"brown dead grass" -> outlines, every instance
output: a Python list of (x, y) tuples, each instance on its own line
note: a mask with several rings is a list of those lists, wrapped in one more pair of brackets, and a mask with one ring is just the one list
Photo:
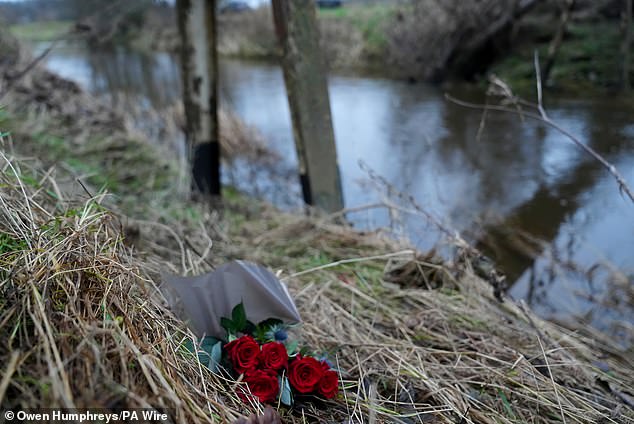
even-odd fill
[[(633, 371), (633, 360), (604, 342), (573, 333), (535, 317), (529, 310), (509, 301), (497, 303), (488, 285), (464, 268), (461, 273), (431, 258), (423, 258), (373, 234), (360, 234), (320, 219), (287, 215), (247, 201), (228, 207), (223, 220), (212, 214), (202, 218), (197, 235), (190, 228), (190, 239), (185, 243), (179, 222), (167, 223), (174, 234), (172, 268), (185, 273), (202, 271), (230, 256), (246, 257), (280, 268), (295, 297), (305, 323), (299, 334), (305, 344), (329, 353), (343, 377), (343, 393), (335, 402), (298, 404), (294, 411), (281, 411), (288, 422), (318, 421), (431, 422), (456, 423), (465, 415), (465, 422), (628, 422), (634, 415), (627, 403)], [(3, 386), (0, 403), (4, 409), (47, 407), (157, 408), (169, 410), (176, 422), (228, 422), (251, 409), (233, 396), (232, 384), (206, 371), (181, 344), (192, 335), (165, 306), (158, 287), (157, 272), (165, 262), (157, 252), (136, 252), (123, 243), (120, 219), (102, 206), (104, 195), (86, 199), (66, 199), (52, 173), (43, 173), (3, 153), (0, 192), (0, 232), (5, 243), (0, 259), (1, 290), (0, 323)], [(436, 290), (385, 283), (382, 275), (396, 263), (415, 261), (420, 270), (443, 266), (453, 279)], [(204, 249), (208, 239), (225, 240), (212, 252)], [(140, 237), (158, 237), (155, 233), (143, 232)], [(222, 250), (222, 245), (233, 245), (233, 251)]]
[[(7, 409), (54, 407), (165, 408), (178, 423), (230, 422), (238, 416), (262, 409), (257, 405), (243, 405), (234, 394), (234, 384), (210, 373), (182, 346), (192, 336), (184, 324), (167, 309), (159, 289), (161, 272), (201, 273), (231, 258), (253, 259), (280, 271), (296, 300), (305, 324), (298, 334), (304, 344), (329, 353), (343, 378), (342, 395), (332, 402), (297, 404), (293, 411), (281, 410), (286, 422), (418, 422), (467, 423), (563, 422), (634, 423), (631, 383), (634, 379), (634, 358), (598, 335), (572, 331), (542, 320), (525, 307), (511, 301), (497, 302), (488, 283), (474, 276), (469, 264), (442, 263), (372, 233), (360, 233), (332, 223), (332, 217), (308, 217), (283, 213), (255, 201), (238, 196), (220, 211), (179, 198), (173, 189), (158, 193), (142, 190), (143, 197), (123, 186), (114, 198), (87, 186), (90, 195), (61, 169), (47, 168), (33, 158), (16, 159), (9, 139), (0, 137), (0, 350), (0, 408)], [(92, 145), (96, 171), (105, 172), (122, 151), (108, 143)], [(161, 167), (127, 167), (130, 174), (141, 171), (144, 179), (156, 179), (165, 172)], [(138, 163), (152, 163), (154, 156), (147, 156)]]

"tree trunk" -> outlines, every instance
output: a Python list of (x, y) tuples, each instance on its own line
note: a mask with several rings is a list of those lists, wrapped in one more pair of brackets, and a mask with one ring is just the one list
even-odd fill
[[(430, 53), (422, 53), (420, 62), (434, 71), (424, 73), (425, 79), (436, 81), (442, 80), (451, 72), (468, 79), (484, 71), (501, 52), (508, 49), (510, 37), (517, 22), (543, 0), (486, 0), (477, 2), (460, 0), (436, 0), (445, 10), (449, 24), (440, 24), (438, 19), (429, 14), (422, 1), (417, 0), (413, 2), (415, 16), (411, 17), (420, 29), (421, 34), (417, 44), (419, 49), (427, 49), (431, 52), (438, 52), (436, 56), (432, 54), (429, 61), (425, 57)], [(455, 29), (451, 30), (452, 25)]]
[(343, 201), (331, 115), (326, 72), (319, 44), (319, 37), (314, 0), (273, 0), (274, 21), (278, 38), (283, 48), (283, 66), (285, 81), (293, 125), (296, 149), (298, 154), (302, 189), (305, 202), (329, 212), (337, 211), (343, 209)]
[(632, 22), (632, 11), (633, 4), (632, 0), (625, 0), (625, 6), (623, 14), (623, 33), (622, 56), (623, 60), (622, 73), (622, 85), (624, 91), (628, 91), (631, 89), (630, 74), (630, 58), (631, 44)]
[(573, 9), (575, 5), (576, 0), (566, 0), (562, 11), (560, 24), (549, 46), (547, 56), (541, 77), (543, 82), (547, 82), (553, 67), (562, 43)]
[(179, 31), (181, 39), (181, 61), (186, 121), (186, 134), (188, 146), (189, 160), (192, 165), (194, 187), (205, 194), (220, 195), (220, 153), (218, 131), (217, 102), (217, 74), (216, 31), (216, 0), (178, 0), (176, 5)]

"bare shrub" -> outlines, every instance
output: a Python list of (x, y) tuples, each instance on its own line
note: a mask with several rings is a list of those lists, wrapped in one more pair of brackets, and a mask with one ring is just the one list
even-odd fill
[(322, 50), (327, 62), (330, 67), (336, 67), (345, 68), (358, 67), (364, 65), (364, 57), (365, 41), (362, 34), (358, 29), (351, 26), (349, 22), (338, 19), (319, 19)]
[(270, 7), (263, 6), (252, 11), (233, 14), (229, 13), (220, 15), (218, 20), (219, 24), (218, 33), (218, 49), (219, 53), (232, 56), (265, 57), (271, 57), (279, 55), (275, 31), (274, 32), (272, 13)]
[[(395, 15), (395, 21), (393, 25), (388, 26), (388, 63), (398, 71), (416, 79), (437, 80), (450, 68), (465, 73), (472, 73), (487, 64), (488, 57), (504, 44), (507, 38), (502, 35), (515, 21), (522, 14), (529, 10), (536, 1), (498, 0), (474, 0), (470, 1), (454, 0), (443, 1), (429, 0), (411, 1)], [(483, 53), (473, 60), (477, 53)], [(460, 63), (455, 59), (460, 58)]]

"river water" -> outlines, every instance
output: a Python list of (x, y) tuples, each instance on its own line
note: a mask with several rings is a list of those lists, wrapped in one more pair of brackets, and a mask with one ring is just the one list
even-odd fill
[[(444, 226), (460, 232), (491, 255), (508, 275), (511, 296), (524, 299), (543, 316), (561, 319), (580, 318), (630, 345), (634, 326), (634, 205), (620, 195), (612, 176), (555, 130), (510, 114), (488, 113), (483, 125), (482, 112), (466, 109), (445, 100), (445, 91), (455, 97), (480, 102), (485, 101), (482, 88), (459, 86), (444, 88), (359, 76), (332, 75), (329, 82), (332, 112), (346, 208), (356, 208), (390, 199), (405, 208), (425, 210)], [(47, 67), (97, 94), (111, 96), (115, 93), (131, 94), (144, 107), (163, 108), (177, 100), (180, 93), (178, 62), (166, 53), (140, 54), (121, 49), (95, 52), (74, 44), (57, 47), (48, 58)], [(280, 168), (292, 169), (296, 163), (289, 113), (281, 70), (277, 65), (237, 60), (220, 60), (220, 89), (222, 104), (232, 109), (247, 123), (257, 128), (271, 148), (283, 158)], [(589, 97), (582, 94), (578, 99), (554, 98), (547, 92), (546, 105), (550, 117), (616, 165), (628, 181), (634, 184), (634, 103), (614, 97)], [(424, 249), (438, 243), (443, 235), (420, 213), (390, 212), (384, 208), (362, 208), (348, 216), (358, 227), (390, 227)], [(287, 178), (282, 192), (300, 193), (295, 178)], [(231, 181), (248, 190), (253, 181)], [(284, 204), (271, 194), (263, 193), (273, 201)], [(417, 206), (403, 200), (410, 195)], [(270, 177), (255, 175), (260, 180)]]

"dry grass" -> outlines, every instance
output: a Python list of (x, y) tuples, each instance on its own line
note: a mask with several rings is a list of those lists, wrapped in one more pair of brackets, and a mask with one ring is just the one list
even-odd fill
[[(341, 419), (352, 417), (354, 421), (367, 421), (371, 415), (380, 421), (429, 422), (457, 423), (468, 409), (464, 422), (632, 422), (634, 415), (628, 386), (633, 378), (634, 359), (630, 353), (621, 353), (604, 340), (583, 336), (538, 318), (524, 307), (510, 301), (496, 302), (490, 287), (467, 268), (459, 270), (430, 258), (422, 258), (372, 234), (362, 235), (310, 219), (284, 217), (273, 229), (264, 230), (255, 223), (241, 227), (251, 242), (251, 258), (281, 265), (287, 273), (300, 272), (288, 278), (305, 321), (303, 335), (308, 344), (321, 347), (334, 354), (346, 381), (346, 409), (341, 411)], [(415, 264), (419, 273), (434, 276), (438, 290), (427, 290), (428, 279), (420, 277), (418, 286), (403, 287), (417, 278), (410, 273), (399, 285), (386, 283), (385, 275), (404, 263)], [(268, 226), (276, 218), (267, 215)], [(319, 418), (319, 409), (313, 412)]]
[(280, 56), (280, 51), (273, 25), (273, 19), (271, 9), (263, 6), (251, 11), (239, 13), (231, 13), (221, 14), (218, 19), (218, 50), (221, 55), (257, 58), (275, 58)]
[[(589, 336), (548, 323), (511, 301), (497, 303), (488, 284), (474, 276), (468, 265), (444, 264), (430, 256), (426, 258), (375, 233), (361, 233), (331, 223), (332, 217), (306, 217), (284, 213), (238, 195), (220, 211), (176, 197), (174, 189), (152, 184), (131, 191), (123, 177), (115, 196), (89, 195), (61, 169), (48, 169), (32, 158), (14, 159), (8, 139), (0, 139), (0, 338), (0, 408), (5, 409), (48, 407), (160, 408), (169, 410), (176, 423), (229, 422), (260, 407), (244, 405), (233, 395), (233, 383), (207, 372), (181, 344), (192, 336), (183, 323), (168, 310), (158, 288), (160, 272), (200, 273), (231, 258), (248, 258), (280, 270), (297, 302), (305, 324), (297, 334), (305, 344), (330, 353), (343, 378), (343, 394), (334, 402), (297, 404), (293, 411), (281, 411), (286, 422), (429, 422), (456, 423), (567, 422), (634, 423), (633, 399), (634, 358), (595, 334)], [(72, 149), (91, 147), (96, 173), (105, 173), (121, 158), (122, 149), (139, 151), (138, 166), (126, 165), (131, 181), (157, 180), (166, 170), (154, 165), (155, 156), (133, 144), (105, 143), (72, 145), (85, 136), (75, 121), (62, 121), (64, 111), (57, 114)], [(87, 126), (84, 131), (118, 128), (111, 124)], [(48, 113), (61, 105), (39, 103)], [(39, 149), (43, 156), (53, 149)], [(27, 138), (19, 147), (35, 141)]]
[(78, 203), (67, 201), (50, 174), (41, 175), (3, 154), (1, 158), (0, 227), (3, 243), (0, 259), (1, 293), (0, 319), (2, 378), (0, 401), (3, 409), (20, 409), (46, 407), (87, 408), (151, 408), (168, 409), (177, 422), (205, 422), (234, 418), (239, 406), (231, 396), (224, 396), (221, 381), (202, 368), (181, 345), (192, 334), (164, 307), (156, 287), (124, 244), (117, 218), (102, 206), (103, 195)]
[[(445, 277), (454, 276), (451, 287), (445, 282), (436, 291), (383, 282), (384, 271), (413, 260), (420, 272), (444, 267), (430, 258), (422, 259), (373, 234), (360, 234), (320, 219), (283, 215), (270, 208), (243, 201), (228, 207), (222, 222), (213, 214), (203, 217), (197, 237), (185, 242), (183, 228), (173, 225), (175, 250), (170, 268), (193, 273), (210, 268), (202, 259), (215, 262), (230, 256), (246, 257), (282, 268), (306, 323), (298, 334), (306, 344), (330, 353), (343, 376), (345, 389), (339, 400), (320, 404), (306, 403), (282, 414), (287, 421), (416, 422), (463, 422), (628, 422), (634, 415), (625, 402), (633, 374), (633, 361), (605, 343), (580, 336), (539, 319), (511, 302), (496, 303), (488, 286), (464, 268), (459, 279), (453, 269), (445, 267)], [(0, 232), (2, 236), (0, 329), (3, 339), (0, 356), (3, 365), (0, 403), (4, 409), (50, 406), (119, 408), (150, 407), (170, 410), (176, 422), (226, 422), (251, 409), (234, 398), (230, 383), (210, 374), (181, 345), (191, 335), (182, 323), (167, 310), (157, 288), (157, 264), (165, 261), (152, 252), (136, 253), (123, 243), (120, 219), (102, 206), (103, 195), (87, 199), (66, 199), (52, 172), (43, 173), (3, 154), (0, 190)], [(208, 236), (221, 240), (218, 253), (205, 251)], [(158, 233), (147, 231), (139, 237), (160, 238)], [(232, 244), (233, 251), (221, 249)]]

